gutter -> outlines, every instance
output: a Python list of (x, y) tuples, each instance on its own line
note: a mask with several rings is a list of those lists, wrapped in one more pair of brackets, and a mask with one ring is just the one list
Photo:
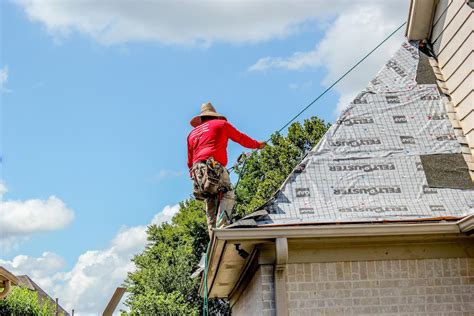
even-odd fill
[[(215, 239), (222, 240), (242, 240), (263, 239), (286, 238), (337, 237), (371, 236), (402, 235), (436, 234), (457, 233), (463, 232), (457, 224), (458, 222), (433, 222), (435, 223), (389, 224), (356, 224), (309, 226), (292, 226), (270, 227), (261, 226), (256, 228), (215, 229)], [(461, 222), (467, 218), (464, 218)]]
[(121, 287), (117, 287), (114, 293), (101, 316), (112, 316), (114, 312), (122, 297), (126, 290), (126, 288)]
[(438, 1), (436, 0), (410, 0), (410, 6), (409, 13), (407, 21), (407, 25), (405, 34), (408, 40), (422, 40), (427, 39), (430, 35), (432, 27), (432, 23), (435, 11), (435, 8)]

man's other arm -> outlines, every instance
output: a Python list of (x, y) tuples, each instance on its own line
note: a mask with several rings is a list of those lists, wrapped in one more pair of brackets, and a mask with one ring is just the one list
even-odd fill
[(192, 149), (190, 145), (189, 135), (187, 139), (187, 143), (188, 155), (187, 164), (191, 178), (192, 178), (192, 173), (193, 155)]

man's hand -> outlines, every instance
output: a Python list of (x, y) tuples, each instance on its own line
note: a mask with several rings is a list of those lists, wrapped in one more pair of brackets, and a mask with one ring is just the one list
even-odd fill
[(262, 149), (267, 145), (266, 142), (259, 142), (259, 146), (258, 149)]

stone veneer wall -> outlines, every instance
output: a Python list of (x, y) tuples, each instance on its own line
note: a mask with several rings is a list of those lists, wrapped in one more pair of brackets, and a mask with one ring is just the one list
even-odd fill
[(380, 314), (453, 315), (474, 315), (474, 258), (452, 258), (444, 259), (396, 260), (293, 264), (288, 264), (287, 285), (289, 314), (301, 316), (308, 315)]
[(273, 265), (261, 265), (252, 278), (252, 279), (245, 289), (236, 303), (232, 308), (232, 315), (235, 316), (268, 316), (275, 315), (274, 291), (273, 274)]

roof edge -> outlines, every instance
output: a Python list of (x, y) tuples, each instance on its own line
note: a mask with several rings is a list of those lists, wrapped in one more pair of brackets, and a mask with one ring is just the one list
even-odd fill
[(18, 277), (2, 266), (0, 266), (0, 281), (10, 280), (14, 285), (17, 285), (19, 282)]
[[(208, 260), (210, 272), (208, 276), (209, 292), (212, 293), (214, 284), (220, 267), (226, 259), (222, 257), (226, 244), (247, 243), (274, 243), (279, 238), (294, 239), (317, 239), (326, 238), (328, 239), (360, 237), (388, 237), (392, 236), (396, 237), (409, 236), (416, 238), (426, 236), (465, 236), (474, 230), (474, 213), (460, 220), (431, 222), (399, 223), (350, 224), (344, 224), (293, 226), (266, 227), (226, 229), (224, 228), (214, 230), (214, 234)], [(204, 293), (203, 284), (205, 278), (201, 278), (201, 285), (199, 290), (201, 297)], [(247, 267), (248, 262), (243, 265), (241, 272)]]
[(288, 237), (286, 238), (337, 237), (368, 236), (408, 235), (458, 233), (462, 232), (457, 222), (451, 222), (419, 223), (401, 223), (393, 224), (389, 223), (373, 224), (349, 224), (339, 225), (341, 224), (318, 226), (314, 225), (308, 226), (295, 226), (267, 227), (248, 228), (220, 229), (215, 230), (215, 238), (219, 240), (246, 240), (268, 238), (275, 238)]

